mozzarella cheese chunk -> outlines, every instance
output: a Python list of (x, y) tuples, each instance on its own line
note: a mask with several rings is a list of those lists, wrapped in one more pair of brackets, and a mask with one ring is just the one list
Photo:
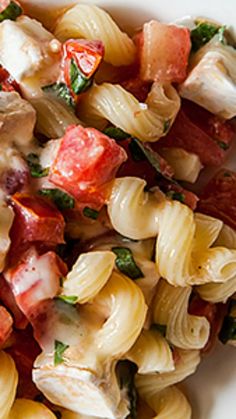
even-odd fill
[(191, 66), (192, 70), (180, 88), (180, 95), (198, 104), (213, 113), (227, 119), (233, 118), (236, 114), (236, 50), (213, 39), (212, 41), (198, 51), (194, 57)]
[(56, 366), (53, 363), (52, 356), (43, 353), (36, 359), (35, 368), (33, 372), (33, 380), (37, 386), (51, 402), (75, 412), (91, 416), (110, 419), (122, 419), (126, 418), (129, 412), (127, 407), (128, 403), (127, 400), (121, 400), (121, 393), (117, 381), (113, 367), (101, 376), (88, 368), (83, 369), (73, 365), (69, 365), (64, 362)]
[(44, 28), (41, 23), (26, 16), (21, 16), (17, 21), (5, 20), (0, 24), (0, 63), (3, 65), (16, 81), (33, 89), (39, 86), (47, 85), (55, 81), (59, 74), (59, 68), (61, 53), (61, 45), (59, 41), (55, 39), (53, 35)]
[(10, 144), (15, 143), (18, 147), (30, 145), (33, 137), (33, 132), (36, 120), (36, 113), (32, 106), (25, 100), (21, 98), (19, 94), (15, 92), (0, 92), (0, 145), (6, 144)]

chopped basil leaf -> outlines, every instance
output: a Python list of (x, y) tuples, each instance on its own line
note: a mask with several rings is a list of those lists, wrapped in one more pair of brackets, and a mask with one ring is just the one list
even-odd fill
[(227, 341), (232, 340), (236, 340), (236, 317), (226, 316), (224, 320), (222, 328), (219, 335), (219, 338), (223, 344), (227, 343)]
[(60, 82), (62, 83), (55, 83), (51, 85), (45, 86), (44, 85), (43, 90), (47, 92), (51, 92), (55, 93), (58, 97), (64, 100), (69, 106), (73, 108), (75, 107), (75, 103), (70, 91), (66, 85), (67, 84)]
[(171, 124), (171, 120), (165, 120), (163, 126), (163, 133), (167, 133), (169, 129)]
[(98, 218), (99, 214), (99, 212), (98, 211), (93, 209), (89, 207), (85, 207), (83, 210), (83, 215), (86, 217), (96, 220)]
[(69, 209), (70, 209), (74, 208), (75, 204), (75, 200), (70, 196), (66, 193), (61, 190), (56, 188), (54, 189), (46, 189), (46, 188), (38, 191), (39, 194), (43, 196), (51, 199), (60, 210)]
[(217, 141), (217, 143), (221, 149), (226, 150), (230, 149), (229, 148), (229, 144), (226, 143), (222, 141)]
[(120, 389), (124, 391), (129, 400), (129, 409), (130, 411), (128, 417), (127, 415), (127, 419), (136, 419), (137, 417), (137, 392), (135, 386), (134, 378), (137, 371), (137, 366), (133, 363), (129, 361), (119, 361), (116, 368), (116, 372), (118, 379)]
[(142, 272), (138, 266), (137, 265), (134, 259), (131, 251), (129, 248), (121, 247), (113, 247), (111, 250), (115, 253), (117, 257), (115, 262), (117, 267), (119, 270), (130, 278), (133, 279), (143, 278), (144, 276)]
[(222, 42), (220, 43), (225, 44), (225, 36), (226, 26), (225, 25), (221, 27), (220, 27), (218, 31), (218, 38), (219, 42)]
[(69, 348), (69, 345), (67, 345), (62, 342), (55, 340), (54, 345), (54, 365), (57, 365), (63, 362), (63, 355), (65, 351), (65, 350)]
[(78, 299), (78, 297), (76, 296), (72, 296), (61, 295), (57, 296), (57, 298), (65, 302), (66, 303), (73, 305), (76, 304), (76, 303)]
[(13, 1), (11, 1), (4, 11), (3, 9), (3, 11), (0, 14), (0, 22), (1, 22), (7, 19), (12, 20), (16, 20), (18, 16), (20, 16), (21, 15), (23, 11), (21, 7), (16, 3)]
[(127, 133), (121, 129), (117, 127), (108, 127), (103, 130), (103, 133), (109, 137), (119, 141), (129, 138), (130, 138), (130, 134)]
[(155, 330), (158, 331), (164, 338), (166, 335), (167, 326), (166, 325), (158, 324), (152, 324), (150, 329), (153, 330)]
[(129, 148), (129, 150), (132, 156), (133, 160), (137, 162), (140, 161), (146, 160), (146, 158), (142, 150), (139, 146), (139, 143), (136, 142), (139, 140), (135, 141), (135, 139), (132, 139), (128, 146)]
[[(197, 27), (192, 30), (191, 33), (192, 51), (196, 51), (211, 40), (220, 30), (222, 27), (219, 26), (213, 23), (206, 22), (202, 22), (197, 25)], [(222, 34), (221, 32), (221, 36), (222, 38)]]
[(71, 87), (73, 91), (76, 95), (85, 91), (91, 86), (92, 82), (92, 78), (88, 78), (85, 76), (83, 74), (78, 67), (75, 62), (73, 58), (71, 60), (70, 71)]
[(224, 172), (223, 176), (226, 177), (231, 177), (231, 174), (227, 172)]
[(29, 167), (30, 168), (31, 176), (35, 178), (39, 178), (47, 176), (49, 173), (49, 168), (45, 168), (43, 169), (39, 161), (39, 157), (37, 154), (31, 153), (27, 155), (26, 160)]
[(179, 201), (183, 203), (185, 202), (185, 197), (183, 193), (172, 191), (168, 191), (166, 194), (166, 196), (173, 200), (175, 200)]

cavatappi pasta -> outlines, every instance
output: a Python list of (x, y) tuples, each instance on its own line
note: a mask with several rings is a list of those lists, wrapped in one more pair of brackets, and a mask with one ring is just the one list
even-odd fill
[(182, 24), (166, 24), (152, 20), (128, 36), (106, 11), (94, 4), (75, 4), (55, 14), (55, 21), (45, 29), (41, 22), (28, 16), (18, 0), (0, 2), (0, 419), (96, 419), (192, 419), (190, 402), (177, 385), (196, 371), (203, 353), (212, 347), (217, 338), (236, 347), (235, 297), (236, 289), (236, 174), (223, 168), (204, 190), (202, 186), (206, 166), (222, 166), (233, 139), (234, 129), (229, 119), (235, 116), (235, 53), (228, 29), (215, 23), (196, 20), (191, 31)]

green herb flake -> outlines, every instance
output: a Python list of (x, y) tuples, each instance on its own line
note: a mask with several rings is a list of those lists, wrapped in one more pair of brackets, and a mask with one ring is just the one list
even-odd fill
[(67, 348), (68, 350), (69, 346), (70, 345), (65, 344), (62, 342), (55, 340), (54, 345), (54, 365), (56, 366), (63, 362), (63, 355)]
[(165, 133), (167, 133), (169, 129), (171, 124), (171, 120), (165, 120), (163, 126), (163, 133), (167, 134)]
[(206, 22), (202, 22), (197, 25), (197, 27), (192, 30), (191, 33), (192, 51), (195, 52), (200, 48), (211, 40), (216, 34), (220, 32), (222, 38), (222, 27), (213, 23)]
[(228, 144), (223, 141), (217, 141), (217, 143), (219, 146), (219, 147), (225, 151), (229, 149), (229, 144)]
[(173, 200), (175, 200), (179, 201), (183, 203), (185, 202), (185, 197), (183, 193), (172, 191), (168, 191), (166, 194), (167, 197)]
[(225, 344), (226, 343), (230, 340), (236, 340), (236, 318), (230, 316), (226, 316), (224, 320), (222, 328), (219, 335), (219, 340), (220, 338), (221, 342)]
[(70, 69), (70, 73), (71, 87), (74, 93), (77, 95), (85, 91), (91, 86), (92, 82), (92, 78), (87, 78), (80, 70), (76, 64), (74, 59), (72, 57), (71, 62)]
[(11, 20), (15, 21), (22, 13), (23, 11), (21, 7), (16, 2), (12, 1), (11, 1), (4, 11), (3, 9), (3, 11), (0, 14), (0, 22), (1, 22), (8, 19)]
[(26, 160), (28, 165), (30, 169), (31, 176), (34, 178), (39, 178), (47, 176), (49, 173), (49, 168), (42, 168), (42, 167), (39, 161), (39, 157), (37, 154), (31, 153), (27, 155)]
[(65, 85), (67, 84), (60, 82), (62, 83), (56, 83), (46, 86), (43, 87), (43, 91), (50, 93), (50, 92), (56, 94), (56, 96), (60, 98), (66, 102), (67, 104), (68, 105), (73, 108), (75, 107), (75, 102), (71, 94), (69, 88)]
[(158, 324), (152, 324), (150, 329), (152, 330), (156, 330), (157, 331), (164, 337), (166, 336), (167, 327), (166, 325)]
[(134, 259), (131, 251), (129, 248), (121, 247), (113, 247), (111, 250), (115, 253), (117, 257), (115, 262), (118, 269), (123, 273), (130, 278), (135, 280), (136, 279), (145, 277), (143, 273), (137, 265)]
[(85, 207), (83, 210), (83, 214), (84, 216), (92, 219), (95, 220), (98, 218), (99, 214), (99, 212), (98, 211), (93, 209), (89, 207)]
[(226, 177), (231, 177), (231, 174), (228, 172), (224, 172), (223, 176)]
[(55, 204), (59, 210), (72, 209), (74, 208), (75, 204), (75, 200), (70, 196), (66, 193), (61, 190), (56, 188), (54, 189), (46, 189), (46, 188), (38, 191), (39, 194), (44, 197), (51, 199)]
[(75, 305), (77, 303), (78, 297), (76, 296), (72, 296), (61, 295), (57, 296), (58, 299), (66, 303), (71, 305)]
[(124, 140), (130, 138), (130, 134), (127, 133), (121, 129), (117, 127), (111, 127), (113, 126), (109, 127), (108, 127), (103, 130), (103, 133), (109, 137), (114, 139), (118, 141)]

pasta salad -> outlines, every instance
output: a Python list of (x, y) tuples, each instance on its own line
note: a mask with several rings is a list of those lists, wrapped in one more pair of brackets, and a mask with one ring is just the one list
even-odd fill
[(163, 23), (152, 19), (131, 35), (126, 34), (106, 11), (94, 5), (80, 3), (62, 11), (52, 27), (45, 28), (41, 22), (27, 15), (17, 0), (1, 0), (0, 5), (0, 419), (80, 419), (84, 418), (123, 419), (190, 419), (193, 413), (181, 381), (195, 372), (201, 360), (219, 342), (236, 346), (236, 173), (223, 167), (234, 144), (236, 107), (236, 51), (234, 41), (227, 26), (201, 18), (192, 19), (191, 23)]

